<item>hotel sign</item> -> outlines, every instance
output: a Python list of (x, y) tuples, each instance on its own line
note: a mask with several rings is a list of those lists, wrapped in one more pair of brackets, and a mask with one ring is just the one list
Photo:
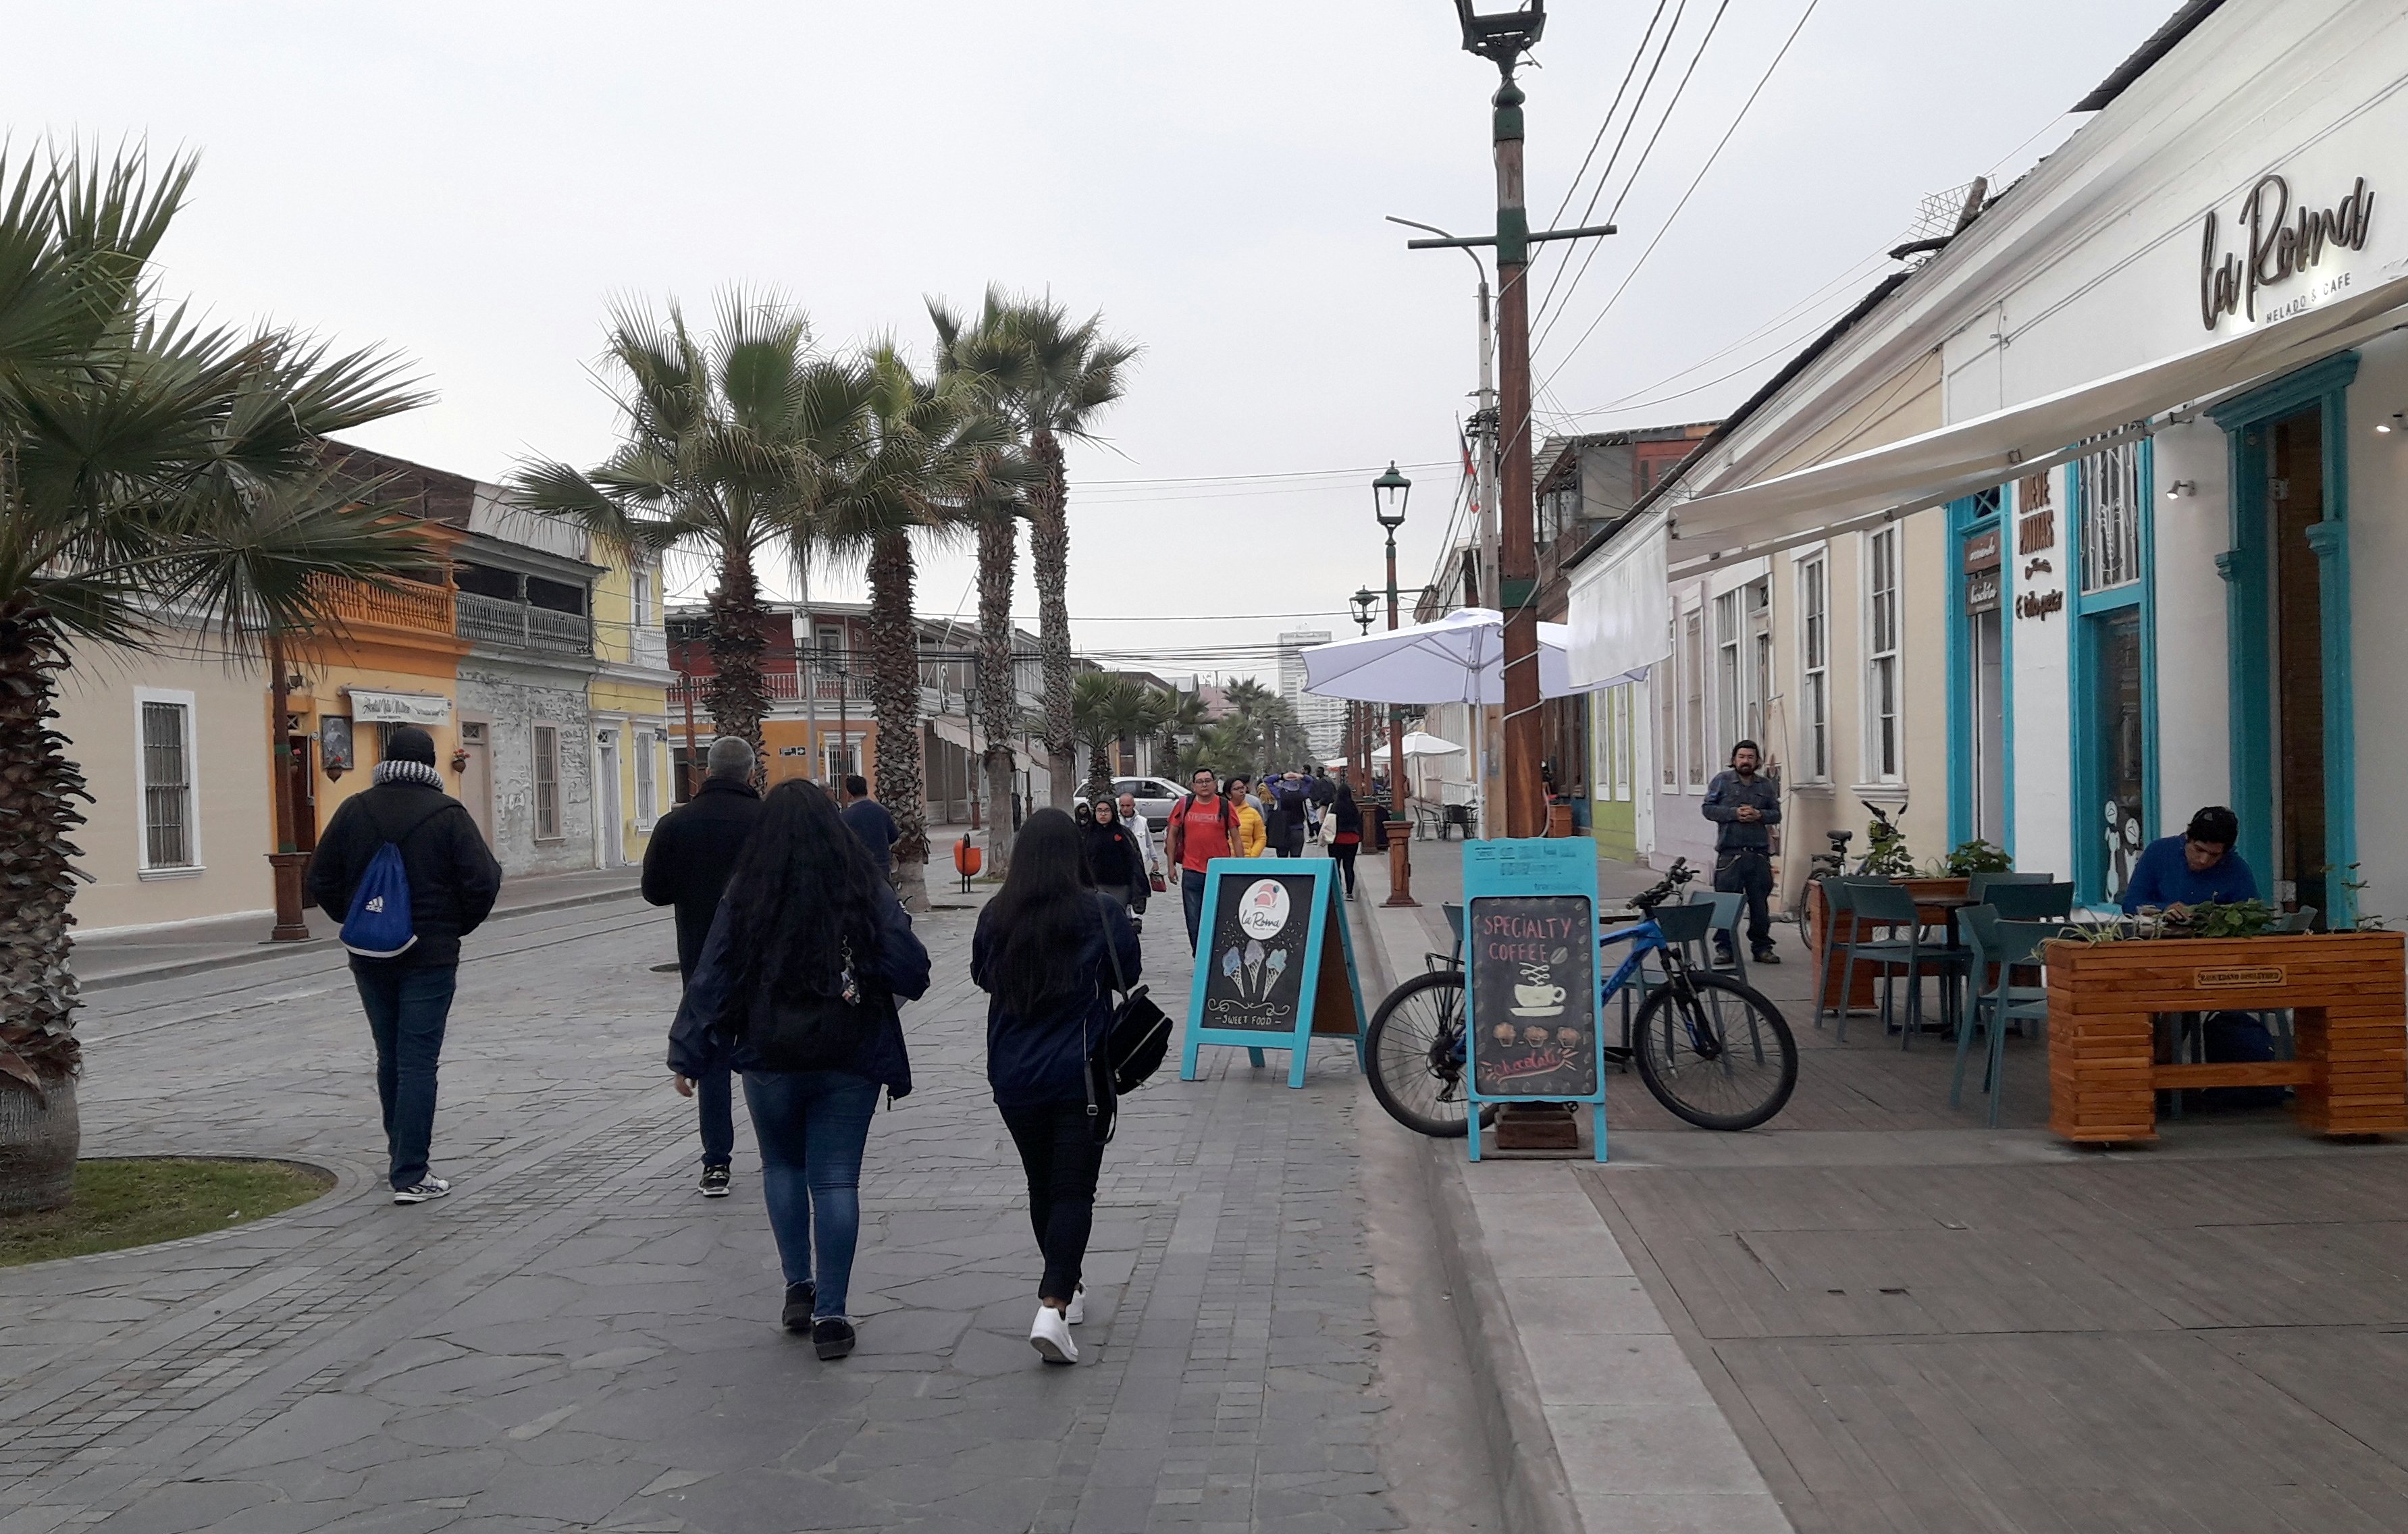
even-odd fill
[(2239, 313), (2252, 322), (2285, 319), (2348, 288), (2351, 275), (2345, 271), (2316, 281), (2259, 314), (2258, 290), (2279, 287), (2307, 274), (2331, 251), (2363, 251), (2374, 198), (2361, 176), (2349, 193), (2329, 208), (2316, 208), (2303, 202), (2294, 210), (2291, 188), (2284, 176), (2270, 173), (2257, 181), (2234, 217), (2245, 251), (2222, 251), (2218, 214), (2211, 209), (2204, 218), (2200, 271), (2200, 312), (2204, 327), (2213, 332), (2223, 316)]

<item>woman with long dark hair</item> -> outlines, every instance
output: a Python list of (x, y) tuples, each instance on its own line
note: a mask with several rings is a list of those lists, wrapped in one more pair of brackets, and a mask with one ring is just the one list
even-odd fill
[(1329, 842), (1331, 856), (1338, 864), (1343, 878), (1347, 898), (1355, 896), (1355, 861), (1363, 838), (1363, 817), (1354, 796), (1351, 784), (1342, 781), (1339, 783), (1329, 812), (1333, 822)]
[(1075, 1364), (1078, 1355), (1068, 1328), (1083, 1320), (1082, 1270), (1103, 1151), (1115, 1111), (1109, 1068), (1102, 1068), (1116, 985), (1137, 982), (1141, 959), (1135, 930), (1124, 907), (1096, 891), (1082, 851), (1080, 827), (1063, 811), (1047, 808), (1032, 813), (1015, 838), (1006, 882), (980, 914), (972, 944), (972, 979), (990, 995), (987, 1071), (996, 1102), (1021, 1157), (1029, 1186), (1032, 1225), (1045, 1263), (1029, 1342), (1048, 1364)]
[(788, 1330), (809, 1330), (820, 1359), (839, 1359), (853, 1350), (855, 1331), (845, 1307), (859, 1226), (858, 1185), (867, 1135), (881, 1084), (894, 1101), (912, 1089), (896, 999), (917, 999), (929, 984), (929, 958), (891, 888), (820, 786), (793, 779), (770, 790), (730, 877), (669, 1038), (668, 1063), (681, 1095), (709, 1068), (739, 1070), (763, 1161), (764, 1194), (786, 1283), (781, 1323)]
[(1134, 832), (1121, 821), (1116, 799), (1108, 794), (1094, 798), (1091, 818), (1080, 825), (1082, 853), (1090, 879), (1099, 892), (1137, 913), (1144, 911), (1150, 891), (1143, 853)]

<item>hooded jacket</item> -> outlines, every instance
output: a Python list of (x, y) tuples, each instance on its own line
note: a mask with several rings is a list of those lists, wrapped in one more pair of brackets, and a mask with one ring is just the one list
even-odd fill
[(397, 839), (409, 889), (412, 925), (417, 939), (405, 953), (389, 959), (353, 958), (353, 963), (417, 968), (457, 965), (461, 938), (483, 923), (495, 903), (504, 875), (465, 806), (423, 781), (396, 776), (378, 782), (342, 803), (322, 835), (303, 875), (307, 898), (339, 923), (346, 918), (361, 878), (387, 840)]

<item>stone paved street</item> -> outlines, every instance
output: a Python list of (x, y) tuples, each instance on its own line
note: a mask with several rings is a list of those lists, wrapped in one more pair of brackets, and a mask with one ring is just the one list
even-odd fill
[[(1173, 1065), (1129, 1106), (1101, 1188), (1081, 1368), (1044, 1370), (1025, 1343), (1038, 1265), (1015, 1160), (984, 1092), (982, 996), (967, 980), (968, 911), (924, 917), (938, 986), (905, 1013), (920, 1089), (872, 1126), (853, 1309), (866, 1318), (856, 1356), (827, 1366), (774, 1326), (781, 1288), (742, 1111), (734, 1198), (699, 1199), (691, 1112), (657, 1063), (678, 982), (650, 969), (671, 951), (664, 915), (622, 902), (500, 922), (471, 941), (445, 1056), (436, 1162), (456, 1183), (448, 1201), (405, 1210), (385, 1201), (366, 1035), (338, 957), (314, 953), (100, 993), (87, 1011), (86, 1152), (289, 1154), (338, 1171), (335, 1193), (283, 1218), (165, 1247), (0, 1273), (0, 1534), (97, 1525), (122, 1531), (491, 1530), (1328, 1530), (1403, 1527), (1382, 1390), (1356, 1121), (1376, 1112), (1338, 1047), (1321, 1047), (1307, 1090), (1294, 1093), (1211, 1051), (1207, 1081), (1179, 1084)], [(1148, 975), (1182, 1001), (1188, 969), (1175, 905), (1157, 909), (1147, 938)]]

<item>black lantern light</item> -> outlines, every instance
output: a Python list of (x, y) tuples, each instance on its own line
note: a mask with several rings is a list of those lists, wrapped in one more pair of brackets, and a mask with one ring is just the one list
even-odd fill
[(1378, 599), (1377, 595), (1366, 586), (1360, 589), (1351, 597), (1352, 616), (1366, 635)]
[(1404, 523), (1412, 481), (1398, 471), (1393, 460), (1387, 470), (1372, 481), (1375, 502), (1375, 516), (1380, 524), (1392, 535)]
[(1544, 0), (1532, 0), (1502, 8), (1476, 9), (1474, 0), (1455, 0), (1466, 50), (1507, 68), (1541, 38), (1544, 24)]

